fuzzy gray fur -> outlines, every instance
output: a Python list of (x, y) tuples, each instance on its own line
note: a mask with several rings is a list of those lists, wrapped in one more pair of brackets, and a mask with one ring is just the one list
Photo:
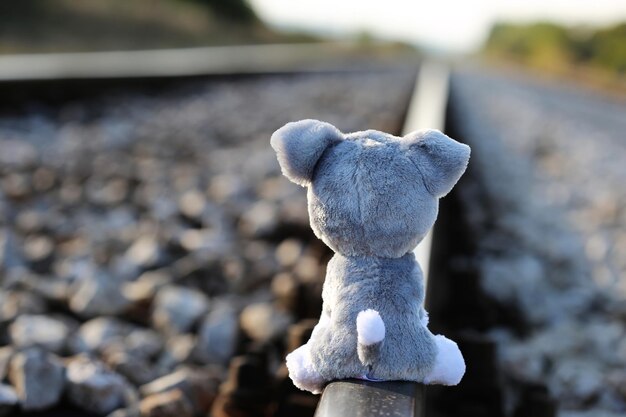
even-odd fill
[(383, 342), (379, 342), (371, 345), (366, 345), (359, 343), (357, 349), (358, 358), (362, 365), (366, 366), (367, 372), (364, 374), (366, 375), (370, 374), (380, 355)]
[[(309, 342), (313, 361), (319, 373), (327, 380), (361, 376), (377, 379), (423, 380), (434, 361), (436, 350), (430, 332), (420, 324), (420, 312), (424, 297), (423, 281), (421, 271), (412, 252), (399, 258), (361, 257), (347, 257), (337, 254), (329, 262), (323, 292), (323, 313), (331, 318), (331, 324), (315, 334)], [(356, 316), (364, 309), (378, 310), (386, 325), (386, 336), (382, 344), (377, 362), (371, 365), (371, 369), (359, 360), (357, 350)]]
[(312, 176), (315, 166), (319, 158), (329, 145), (344, 138), (340, 131), (330, 124), (311, 120), (304, 120), (299, 122), (288, 123), (272, 135), (271, 145), (276, 151), (283, 174), (299, 185), (307, 186)]
[[(470, 154), (469, 148), (434, 130), (416, 132), (403, 138), (371, 130), (343, 135), (333, 126), (313, 119), (288, 124), (273, 135), (271, 145), (276, 151), (284, 174), (293, 181), (308, 188), (308, 208), (312, 229), (336, 254), (329, 263), (323, 291), (323, 316), (306, 346), (311, 362), (308, 371), (319, 374), (324, 381), (353, 377), (366, 377), (375, 379), (424, 381), (434, 364), (437, 351), (434, 336), (422, 322), (424, 293), (422, 273), (412, 251), (434, 224), (438, 210), (438, 199), (449, 192), (465, 170)], [(377, 310), (384, 322), (386, 330), (385, 340), (374, 346), (358, 346), (356, 324), (357, 313), (367, 309)], [(314, 391), (318, 389), (302, 383), (298, 386)]]

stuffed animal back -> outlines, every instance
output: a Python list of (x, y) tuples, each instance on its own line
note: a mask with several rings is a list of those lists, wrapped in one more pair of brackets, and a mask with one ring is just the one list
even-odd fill
[(428, 328), (428, 316), (423, 306), (424, 298), (423, 275), (412, 251), (435, 223), (438, 211), (438, 200), (451, 190), (465, 170), (470, 156), (470, 148), (435, 130), (422, 130), (400, 137), (373, 130), (344, 134), (330, 124), (315, 120), (303, 120), (286, 124), (272, 135), (271, 145), (276, 152), (283, 174), (292, 181), (307, 188), (308, 208), (311, 226), (315, 234), (336, 253), (328, 265), (322, 294), (323, 304), (321, 316), (308, 342), (287, 356), (287, 366), (293, 383), (301, 389), (319, 394), (327, 382), (338, 379), (357, 378), (372, 380), (405, 380), (434, 384), (457, 385), (465, 372), (465, 363), (457, 344), (441, 335), (433, 335)]

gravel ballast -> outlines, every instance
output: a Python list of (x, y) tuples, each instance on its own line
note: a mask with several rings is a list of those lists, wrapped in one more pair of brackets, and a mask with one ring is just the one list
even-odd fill
[[(0, 342), (3, 346), (2, 415), (15, 409), (40, 410), (66, 406), (97, 414), (162, 416), (205, 415), (213, 408), (214, 415), (229, 415), (225, 407), (247, 407), (251, 410), (273, 410), (287, 396), (276, 397), (270, 387), (286, 378), (280, 367), (284, 357), (288, 325), (319, 313), (320, 292), (328, 250), (310, 232), (304, 191), (283, 178), (268, 140), (272, 132), (288, 121), (304, 118), (328, 120), (347, 132), (369, 128), (399, 132), (415, 74), (412, 70), (396, 69), (347, 73), (273, 76), (181, 82), (178, 87), (144, 92), (105, 95), (52, 107), (36, 104), (18, 114), (0, 116)], [(263, 394), (239, 405), (237, 398), (247, 398), (249, 368), (254, 370), (254, 383), (263, 386)], [(241, 357), (227, 371), (233, 355)], [(231, 382), (219, 392), (219, 385), (227, 379)]]
[(561, 416), (622, 415), (626, 410), (626, 284), (626, 186), (626, 102), (602, 96), (575, 86), (538, 81), (523, 75), (465, 68), (457, 70), (452, 79), (450, 120), (456, 131), (472, 148), (471, 175), (458, 191), (471, 229), (477, 237), (477, 262), (483, 290), (500, 303), (522, 312), (528, 331), (523, 337), (507, 328), (494, 329), (491, 335), (499, 346), (499, 361), (508, 378), (545, 384), (556, 399)]

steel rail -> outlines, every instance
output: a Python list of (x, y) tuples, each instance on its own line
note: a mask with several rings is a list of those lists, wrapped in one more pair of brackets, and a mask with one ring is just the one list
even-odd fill
[[(218, 75), (307, 72), (325, 71), (330, 68), (334, 71), (354, 71), (366, 63), (370, 69), (373, 63), (383, 63), (385, 59), (377, 59), (370, 53), (376, 50), (376, 45), (367, 51), (354, 42), (335, 42), (329, 43), (223, 46), (152, 50), (63, 53), (0, 55), (0, 82), (34, 81), (72, 79), (94, 79), (180, 77), (199, 75)], [(407, 61), (406, 54), (396, 57), (400, 61)]]
[(157, 91), (169, 88), (182, 80), (231, 79), (242, 77), (275, 76), (302, 74), (352, 73), (393, 70), (415, 70), (417, 66), (416, 56), (403, 51), (388, 50), (383, 43), (363, 46), (353, 42), (332, 42), (326, 43), (221, 46), (172, 49), (95, 52), (0, 55), (0, 113), (18, 113), (32, 104), (54, 106), (69, 100), (80, 100), (104, 94), (146, 90)]

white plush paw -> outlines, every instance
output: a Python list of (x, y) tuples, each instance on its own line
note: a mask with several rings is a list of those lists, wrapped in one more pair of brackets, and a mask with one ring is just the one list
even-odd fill
[(323, 387), (324, 381), (320, 374), (315, 370), (310, 355), (309, 346), (306, 344), (291, 352), (286, 358), (286, 362), (290, 377), (292, 380), (295, 386), (302, 390), (309, 391), (315, 394), (321, 393)]
[(449, 339), (441, 335), (436, 335), (435, 340), (438, 350), (435, 363), (431, 371), (424, 380), (424, 383), (429, 384), (457, 385), (461, 380), (465, 372), (466, 366), (462, 355), (456, 343)]

